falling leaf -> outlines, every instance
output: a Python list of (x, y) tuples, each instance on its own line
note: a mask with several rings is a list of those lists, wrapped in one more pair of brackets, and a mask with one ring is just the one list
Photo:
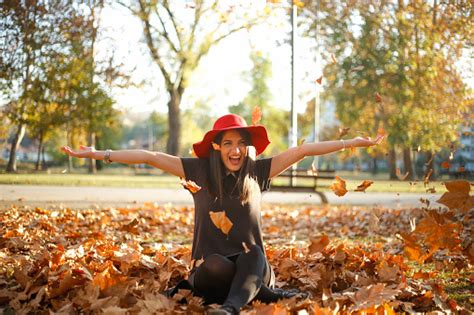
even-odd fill
[(307, 138), (303, 138), (303, 139), (298, 140), (298, 146), (300, 146), (305, 143), (306, 139)]
[(360, 65), (355, 67), (354, 67), (349, 71), (351, 72), (355, 72), (360, 71), (364, 69), (364, 66)]
[(449, 169), (450, 167), (450, 163), (447, 161), (445, 161), (441, 163), (441, 167), (444, 169)]
[(252, 124), (255, 125), (261, 120), (262, 114), (261, 109), (257, 106), (255, 106), (252, 112)]
[(310, 242), (308, 249), (310, 255), (315, 253), (322, 252), (324, 249), (329, 243), (329, 237), (325, 234), (322, 235), (316, 238), (311, 239)]
[(344, 196), (347, 192), (346, 186), (346, 182), (338, 176), (335, 177), (336, 181), (336, 182), (331, 185), (330, 187), (334, 192), (337, 196)]
[(311, 167), (308, 171), (308, 173), (309, 175), (318, 176), (318, 171), (313, 162), (311, 166)]
[(214, 212), (210, 211), (209, 213), (211, 219), (215, 226), (219, 229), (226, 235), (228, 235), (228, 234), (231, 229), (233, 225), (233, 224), (228, 218), (225, 213), (225, 211)]
[(406, 172), (403, 176), (401, 173), (400, 168), (396, 168), (396, 175), (398, 179), (403, 181), (408, 177), (409, 173), (410, 172)]
[(375, 100), (377, 103), (381, 103), (382, 101), (382, 97), (377, 91), (375, 94)]
[(429, 169), (427, 173), (424, 177), (424, 184), (426, 187), (429, 183), (430, 178), (433, 172), (433, 169)]
[(320, 85), (322, 84), (322, 82), (323, 76), (322, 75), (317, 79), (314, 81)]
[(456, 180), (454, 181), (446, 182), (445, 185), (448, 191), (449, 192), (445, 192), (437, 202), (442, 204), (446, 206), (452, 210), (458, 209), (464, 212), (468, 211), (474, 207), (474, 196), (470, 196), (470, 185), (468, 181), (462, 180)]
[(335, 53), (331, 53), (331, 59), (333, 63), (333, 64), (337, 64), (337, 60), (334, 54)]
[(191, 148), (188, 153), (192, 156), (194, 157), (198, 157), (197, 156), (193, 148)]
[(198, 185), (193, 181), (189, 180), (184, 180), (182, 177), (180, 183), (182, 184), (184, 188), (188, 190), (192, 193), (195, 193), (201, 190), (201, 187)]
[(365, 192), (365, 190), (373, 184), (373, 181), (368, 180), (364, 180), (355, 190), (356, 191)]
[(454, 152), (450, 152), (449, 160), (453, 160), (454, 158)]
[(432, 194), (436, 193), (436, 189), (433, 187), (426, 189), (426, 192), (429, 193), (434, 193)]
[(340, 139), (346, 135), (347, 135), (349, 130), (350, 130), (350, 127), (339, 127), (339, 134), (338, 138)]
[(214, 150), (216, 151), (220, 151), (221, 149), (220, 145), (213, 142), (211, 143)]
[(61, 171), (61, 174), (63, 174), (67, 173), (67, 169), (65, 169)]

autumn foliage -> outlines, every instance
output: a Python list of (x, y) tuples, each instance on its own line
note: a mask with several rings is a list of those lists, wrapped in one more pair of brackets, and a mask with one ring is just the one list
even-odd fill
[[(321, 206), (315, 207), (294, 207), (264, 206), (262, 215), (267, 257), (274, 268), (277, 278), (277, 287), (296, 288), (311, 295), (308, 299), (295, 298), (268, 305), (256, 301), (242, 310), (242, 314), (284, 314), (304, 311), (310, 314), (361, 313), (427, 312), (436, 310), (466, 313), (469, 308), (449, 298), (442, 282), (437, 276), (440, 272), (453, 272), (453, 281), (472, 270), (474, 254), (473, 230), (474, 216), (469, 183), (459, 181), (445, 184), (449, 191), (438, 200), (449, 208), (420, 203), (420, 208), (399, 210), (376, 208)], [(193, 208), (147, 203), (133, 208), (97, 208), (76, 210), (59, 207), (44, 208), (12, 207), (1, 212), (0, 257), (0, 307), (19, 313), (104, 313), (108, 314), (201, 313), (211, 306), (203, 306), (201, 298), (192, 296), (189, 291), (180, 291), (173, 299), (161, 294), (188, 275), (192, 264), (190, 243), (192, 238)], [(410, 261), (433, 265), (434, 269), (426, 270)], [(217, 225), (226, 226), (225, 213), (221, 212)], [(244, 251), (248, 244), (241, 244)], [(365, 240), (372, 235), (372, 241)]]

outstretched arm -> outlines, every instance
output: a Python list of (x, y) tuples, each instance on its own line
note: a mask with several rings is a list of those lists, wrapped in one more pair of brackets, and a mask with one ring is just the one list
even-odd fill
[[(174, 156), (159, 152), (155, 152), (144, 150), (118, 150), (116, 151), (111, 151), (110, 156), (110, 161), (127, 164), (140, 164), (144, 163), (157, 168), (174, 175), (185, 178), (183, 166), (179, 157)], [(83, 158), (91, 158), (97, 160), (104, 160), (105, 151), (97, 150), (92, 147), (80, 146), (80, 149), (75, 151), (68, 146), (60, 148), (67, 154), (74, 157)]]
[(368, 147), (379, 144), (383, 140), (383, 136), (379, 136), (373, 140), (369, 137), (364, 138), (358, 137), (348, 140), (327, 141), (316, 143), (305, 143), (297, 147), (291, 148), (273, 157), (270, 172), (270, 178), (275, 177), (290, 167), (290, 166), (308, 156), (322, 155), (338, 151), (343, 149), (353, 147)]

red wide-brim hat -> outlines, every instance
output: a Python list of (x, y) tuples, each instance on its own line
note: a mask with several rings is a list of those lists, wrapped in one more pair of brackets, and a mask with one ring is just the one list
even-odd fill
[(262, 153), (270, 143), (266, 128), (262, 125), (256, 125), (248, 126), (245, 120), (240, 116), (233, 114), (227, 114), (216, 120), (212, 129), (206, 133), (202, 141), (193, 144), (194, 153), (200, 158), (208, 158), (210, 155), (210, 150), (212, 146), (212, 143), (215, 137), (219, 132), (223, 131), (239, 129), (243, 129), (249, 132), (253, 146), (255, 147), (257, 156)]

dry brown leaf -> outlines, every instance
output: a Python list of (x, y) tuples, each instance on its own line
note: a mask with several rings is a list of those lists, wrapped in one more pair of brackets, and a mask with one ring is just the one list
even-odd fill
[(233, 224), (228, 218), (225, 213), (225, 211), (214, 212), (210, 211), (209, 213), (211, 219), (215, 226), (219, 229), (226, 235), (228, 235), (228, 234), (231, 229), (233, 225)]
[(324, 249), (329, 243), (329, 237), (325, 234), (322, 235), (316, 238), (311, 239), (310, 242), (308, 249), (310, 255), (315, 253), (322, 252)]
[(347, 192), (346, 186), (346, 182), (338, 176), (335, 177), (336, 181), (336, 182), (331, 185), (330, 187), (334, 192), (337, 196), (344, 196)]
[(201, 190), (201, 187), (195, 183), (196, 182), (190, 180), (186, 180), (181, 178), (180, 184), (184, 186), (183, 187), (188, 190), (192, 193), (196, 193)]
[(355, 190), (357, 193), (357, 191), (364, 192), (365, 192), (365, 190), (373, 184), (373, 181), (368, 180), (364, 180)]

